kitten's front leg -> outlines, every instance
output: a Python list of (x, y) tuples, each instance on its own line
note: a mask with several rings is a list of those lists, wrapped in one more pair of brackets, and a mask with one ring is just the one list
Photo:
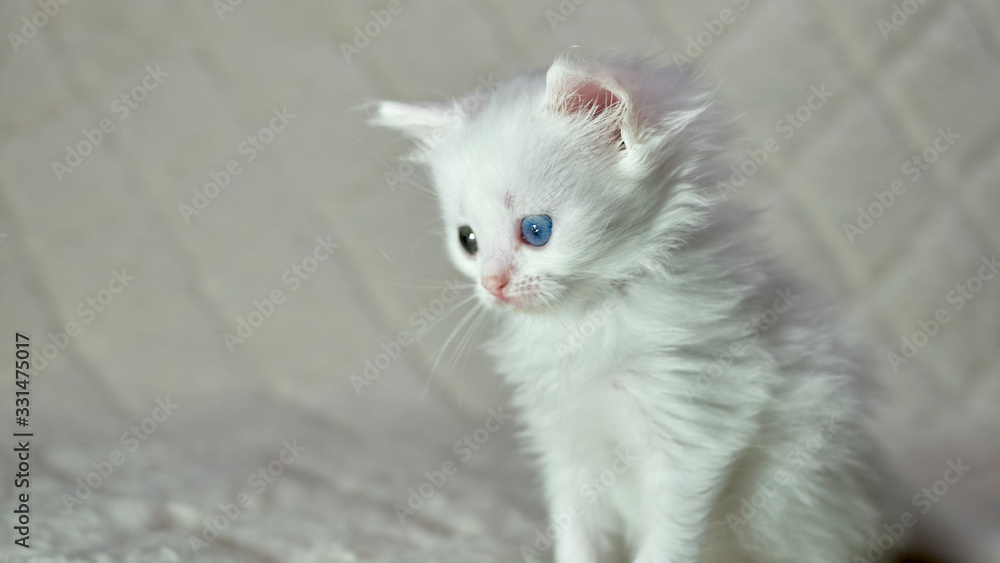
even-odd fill
[[(598, 555), (594, 541), (596, 534), (596, 530), (591, 530), (588, 524), (592, 521), (591, 515), (586, 513), (587, 508), (583, 507), (577, 493), (580, 487), (566, 486), (565, 481), (556, 497), (549, 503), (551, 528), (560, 530), (558, 539), (554, 543), (554, 563), (598, 563)], [(575, 485), (577, 480), (570, 480)]]
[(547, 532), (555, 536), (553, 553), (555, 563), (604, 563), (608, 561), (619, 561), (605, 531), (600, 526), (600, 511), (607, 508), (592, 488), (593, 473), (585, 458), (581, 458), (579, 451), (567, 448), (566, 439), (550, 443), (543, 465), (550, 526)]
[[(685, 464), (685, 468), (678, 468), (678, 460), (669, 460), (664, 456), (651, 455), (644, 461), (643, 488), (646, 492), (637, 519), (633, 520), (640, 526), (640, 539), (634, 563), (696, 563), (700, 559), (702, 541), (710, 514), (723, 479), (725, 466), (711, 463)], [(691, 452), (691, 457), (698, 457), (698, 452)]]
[(597, 552), (589, 537), (588, 531), (580, 518), (573, 518), (567, 529), (563, 531), (559, 538), (555, 543), (554, 558), (555, 563), (598, 563)]

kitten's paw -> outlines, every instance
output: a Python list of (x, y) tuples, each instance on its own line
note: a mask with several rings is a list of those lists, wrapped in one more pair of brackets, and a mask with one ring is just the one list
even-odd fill
[(557, 541), (555, 548), (555, 552), (554, 563), (598, 563), (597, 554), (595, 549), (580, 526), (574, 526)]

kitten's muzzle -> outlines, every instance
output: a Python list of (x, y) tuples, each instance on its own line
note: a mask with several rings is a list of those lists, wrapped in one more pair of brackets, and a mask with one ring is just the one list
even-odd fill
[(481, 277), (481, 283), (484, 288), (501, 301), (507, 301), (507, 299), (504, 295), (504, 290), (507, 286), (510, 280), (510, 275), (508, 270), (499, 274), (486, 275)]

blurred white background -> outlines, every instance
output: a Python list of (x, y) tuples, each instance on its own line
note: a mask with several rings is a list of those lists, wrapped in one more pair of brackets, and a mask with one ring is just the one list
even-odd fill
[[(430, 381), (433, 358), (463, 312), (436, 313), (443, 283), (458, 277), (445, 260), (433, 200), (411, 183), (393, 187), (405, 143), (388, 132), (370, 130), (357, 106), (372, 99), (441, 100), (544, 66), (573, 46), (590, 55), (631, 52), (702, 65), (726, 104), (738, 115), (744, 150), (758, 149), (771, 136), (780, 146), (733, 196), (769, 208), (762, 225), (769, 239), (799, 272), (834, 297), (846, 313), (869, 333), (888, 387), (880, 426), (902, 499), (941, 478), (948, 460), (960, 459), (972, 468), (919, 522), (962, 547), (973, 561), (1000, 561), (1000, 447), (1000, 278), (979, 267), (1000, 249), (1000, 5), (991, 0), (838, 2), (793, 0), (460, 2), (153, 2), (40, 0), (0, 3), (0, 218), (0, 318), (3, 324), (0, 430), (14, 428), (14, 334), (32, 336), (32, 551), (3, 540), (0, 556), (66, 556), (68, 560), (203, 561), (513, 561), (545, 522), (530, 464), (516, 449), (515, 417), (466, 460), (453, 448), (505, 403), (504, 387), (474, 347), (450, 361), (461, 332)], [(4, 437), (0, 461), (1, 539), (12, 529), (14, 441)], [(398, 519), (396, 507), (449, 460), (458, 467), (415, 513)], [(260, 492), (247, 478), (268, 465), (279, 474)], [(441, 321), (412, 343), (398, 344), (400, 331), (415, 332), (424, 321)], [(224, 511), (245, 490), (253, 500), (234, 517)], [(904, 353), (904, 338), (916, 343), (916, 354), (899, 364), (887, 355)], [(307, 449), (291, 461), (284, 442), (295, 440)], [(949, 321), (933, 330), (928, 322), (943, 308)], [(167, 417), (156, 400), (179, 404)], [(116, 449), (125, 461), (108, 466)]]

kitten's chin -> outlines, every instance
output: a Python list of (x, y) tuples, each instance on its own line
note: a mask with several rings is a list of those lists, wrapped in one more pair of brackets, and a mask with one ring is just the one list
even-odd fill
[(501, 298), (491, 295), (487, 295), (483, 300), (490, 309), (501, 311), (510, 311), (520, 313), (537, 313), (543, 310), (543, 306), (535, 300), (514, 296)]
[(501, 299), (494, 296), (490, 296), (485, 299), (487, 306), (495, 310), (525, 312), (526, 310), (525, 305), (522, 300), (515, 298), (507, 298)]

